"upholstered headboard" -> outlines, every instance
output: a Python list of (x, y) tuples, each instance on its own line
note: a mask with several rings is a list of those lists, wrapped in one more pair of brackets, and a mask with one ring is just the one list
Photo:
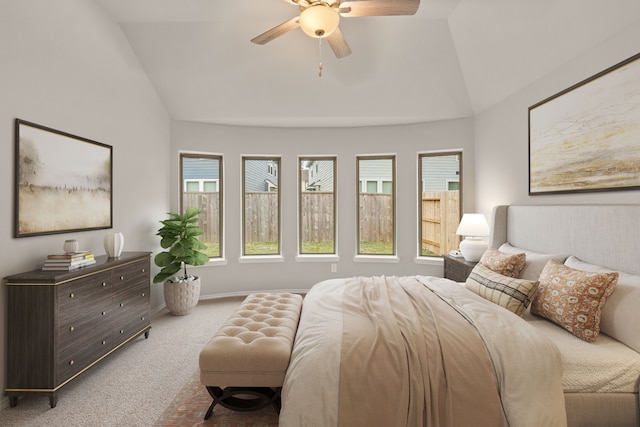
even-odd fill
[(576, 256), (583, 261), (616, 270), (634, 274), (640, 274), (640, 205), (511, 205), (494, 207), (489, 245), (496, 248), (506, 242), (516, 247), (544, 253), (558, 253)]

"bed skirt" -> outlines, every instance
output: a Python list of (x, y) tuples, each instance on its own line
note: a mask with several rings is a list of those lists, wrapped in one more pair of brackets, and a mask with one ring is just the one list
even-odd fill
[(636, 393), (565, 393), (565, 403), (568, 425), (568, 427), (599, 427), (603, 426), (630, 427), (636, 427), (640, 425), (640, 416), (639, 395)]

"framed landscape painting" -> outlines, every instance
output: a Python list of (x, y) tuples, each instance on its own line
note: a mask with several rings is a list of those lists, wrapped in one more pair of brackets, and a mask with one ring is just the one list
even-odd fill
[(640, 53), (529, 108), (529, 195), (561, 193), (640, 189)]
[(22, 120), (15, 119), (15, 187), (14, 236), (19, 237), (112, 228), (112, 146), (93, 141)]

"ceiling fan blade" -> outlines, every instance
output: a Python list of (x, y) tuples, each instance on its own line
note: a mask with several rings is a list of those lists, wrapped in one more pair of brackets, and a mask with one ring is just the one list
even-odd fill
[(341, 58), (351, 54), (351, 50), (344, 37), (339, 27), (327, 38), (327, 42), (328, 42), (337, 58)]
[(263, 45), (272, 40), (290, 31), (299, 27), (299, 19), (296, 15), (296, 17), (277, 26), (257, 36), (250, 41), (257, 44)]
[(416, 13), (420, 4), (420, 0), (347, 0), (340, 3), (339, 11), (341, 15), (347, 17), (370, 16), (412, 15)]

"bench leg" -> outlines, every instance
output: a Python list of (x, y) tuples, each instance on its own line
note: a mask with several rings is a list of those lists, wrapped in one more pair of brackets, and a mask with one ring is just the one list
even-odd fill
[[(276, 388), (260, 387), (227, 387), (223, 389), (213, 386), (206, 386), (207, 392), (212, 396), (213, 400), (206, 413), (204, 419), (208, 420), (212, 414), (215, 406), (219, 404), (228, 409), (236, 411), (246, 412), (260, 409), (271, 403), (279, 414), (282, 402), (280, 396), (281, 391), (281, 387)], [(240, 394), (244, 397), (235, 397)]]

